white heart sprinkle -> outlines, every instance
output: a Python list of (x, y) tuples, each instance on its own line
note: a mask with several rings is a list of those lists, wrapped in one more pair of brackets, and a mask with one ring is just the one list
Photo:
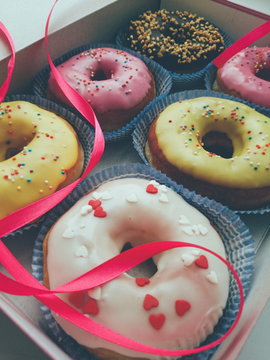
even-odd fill
[(63, 234), (63, 236), (62, 234), (63, 238), (71, 239), (72, 238), (75, 236), (75, 232), (74, 229), (66, 229)]
[(217, 284), (218, 282), (218, 280), (217, 275), (215, 271), (211, 271), (208, 275), (206, 275), (207, 280), (211, 283), (213, 284)]
[(192, 228), (193, 233), (196, 235), (200, 235), (200, 231), (198, 227), (198, 225), (193, 225)]
[(192, 226), (183, 226), (182, 229), (182, 231), (186, 233), (188, 235), (193, 235), (193, 230)]
[(194, 262), (195, 258), (193, 255), (186, 253), (187, 254), (183, 254), (182, 253), (181, 258), (185, 266), (189, 266)]
[(153, 180), (151, 180), (151, 182), (150, 180), (148, 184), (150, 185), (159, 186), (160, 185), (157, 181)]
[(126, 198), (127, 202), (132, 203), (137, 203), (138, 201), (137, 195), (134, 193), (130, 193), (132, 194), (128, 194)]
[(92, 193), (92, 195), (95, 200), (97, 200), (101, 199), (102, 195), (102, 194), (103, 193), (99, 192), (96, 191)]
[(199, 249), (192, 249), (191, 251), (193, 255), (198, 256), (202, 253), (201, 252)]
[(96, 287), (92, 289), (91, 288), (88, 292), (88, 295), (92, 298), (96, 300), (100, 300), (101, 298), (101, 287), (99, 286), (97, 287)]
[(81, 257), (85, 258), (87, 257), (89, 253), (87, 247), (83, 245), (80, 245), (76, 251), (75, 254), (76, 257)]
[(113, 198), (111, 197), (113, 197), (111, 193), (107, 191), (106, 191), (102, 193), (101, 198), (103, 200), (109, 200)]
[(168, 190), (167, 186), (163, 185), (160, 185), (159, 188), (160, 191), (165, 193), (169, 191)]
[(201, 235), (206, 235), (208, 232), (208, 228), (202, 225), (203, 224), (199, 224), (197, 225)]
[(84, 207), (83, 205), (80, 211), (80, 215), (83, 216), (87, 215), (88, 214), (93, 210), (92, 206), (88, 205), (85, 205)]
[(180, 215), (179, 220), (178, 220), (181, 225), (185, 225), (190, 224), (190, 222), (188, 218), (184, 215)]
[(167, 195), (163, 193), (163, 194), (160, 195), (158, 199), (159, 199), (160, 202), (164, 203), (168, 203), (169, 201)]

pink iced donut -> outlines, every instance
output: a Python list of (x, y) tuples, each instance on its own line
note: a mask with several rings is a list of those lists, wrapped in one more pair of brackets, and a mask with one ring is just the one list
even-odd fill
[[(222, 313), (228, 296), (228, 271), (225, 265), (214, 256), (204, 251), (192, 247), (169, 250), (152, 258), (156, 268), (140, 267), (135, 274), (125, 273), (111, 281), (91, 290), (70, 294), (58, 294), (62, 299), (99, 323), (123, 335), (152, 346), (172, 349), (191, 348), (196, 346), (210, 334)], [(133, 247), (149, 242), (167, 240), (182, 241), (200, 245), (219, 253), (222, 257), (226, 256), (221, 238), (205, 216), (189, 204), (179, 195), (165, 185), (143, 179), (130, 178), (113, 180), (103, 184), (96, 190), (83, 197), (66, 213), (57, 221), (48, 234), (44, 243), (45, 284), (53, 289), (79, 276), (123, 251), (128, 243)], [(158, 360), (157, 356), (135, 352), (107, 342), (84, 331), (57, 315), (56, 319), (64, 330), (78, 342), (96, 353), (100, 359), (104, 359), (104, 348), (107, 354), (106, 359), (123, 359), (119, 354), (130, 357)], [(119, 355), (113, 356), (110, 351)]]
[[(65, 80), (83, 97), (91, 104), (104, 130), (114, 130), (120, 128), (133, 118), (141, 109), (155, 97), (155, 84), (152, 75), (145, 64), (142, 60), (122, 50), (110, 48), (98, 48), (85, 51), (72, 57), (65, 62), (58, 66), (58, 70)], [(52, 75), (51, 75), (48, 82), (48, 91), (49, 97), (56, 98), (69, 105), (68, 101), (60, 91)]]
[(225, 63), (217, 72), (217, 83), (221, 90), (264, 107), (270, 107), (270, 82), (257, 75), (267, 78), (267, 71), (269, 80), (270, 80), (270, 47), (250, 47), (241, 51)]

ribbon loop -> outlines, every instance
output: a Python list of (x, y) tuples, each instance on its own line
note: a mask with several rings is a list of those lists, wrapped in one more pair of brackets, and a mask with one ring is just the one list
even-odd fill
[[(47, 57), (52, 71), (61, 89), (69, 100), (73, 103), (74, 107), (85, 117), (88, 122), (94, 126), (95, 130), (95, 135), (92, 153), (85, 170), (81, 177), (71, 184), (44, 198), (22, 208), (8, 215), (0, 220), (0, 238), (1, 238), (23, 226), (30, 223), (45, 214), (63, 200), (90, 172), (98, 163), (103, 155), (105, 144), (103, 133), (93, 110), (89, 103), (65, 82), (54, 65), (49, 52), (48, 35), (49, 23), (53, 9), (58, 0), (56, 0), (51, 10), (46, 23), (45, 34), (45, 41)], [(0, 97), (4, 95), (8, 87), (12, 74), (15, 58), (14, 46), (12, 40), (5, 27), (3, 25), (0, 29), (4, 32), (5, 36), (9, 43), (13, 51), (13, 55), (10, 62), (9, 76), (1, 89)]]
[(0, 23), (0, 30), (2, 34), (7, 42), (11, 50), (11, 57), (8, 62), (7, 76), (3, 84), (0, 89), (0, 104), (4, 99), (5, 97), (9, 87), (12, 77), (15, 65), (15, 47), (12, 39), (7, 29), (1, 21)]

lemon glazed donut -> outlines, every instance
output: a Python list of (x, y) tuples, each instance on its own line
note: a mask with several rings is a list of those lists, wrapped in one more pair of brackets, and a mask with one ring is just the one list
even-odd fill
[(13, 101), (0, 104), (0, 219), (11, 213), (54, 192), (58, 189), (70, 183), (80, 176), (83, 165), (83, 152), (76, 133), (68, 122), (55, 114), (29, 102), (23, 101)]
[(195, 190), (199, 193), (219, 201), (235, 209), (248, 209), (264, 205), (270, 202), (270, 119), (244, 104), (226, 99), (210, 97), (201, 97), (173, 103), (163, 110), (152, 124), (149, 131), (146, 147), (146, 156), (151, 164), (191, 190)]
[[(110, 131), (118, 129), (122, 127), (134, 117), (154, 98), (156, 93), (155, 86), (155, 82), (153, 76), (145, 64), (142, 60), (122, 50), (104, 47), (100, 48), (90, 49), (72, 57), (57, 67), (57, 69), (70, 86), (74, 88), (81, 96), (91, 104), (100, 123), (103, 130)], [(54, 78), (51, 74), (48, 83), (48, 96), (62, 101), (64, 103), (71, 105), (60, 91)]]
[(217, 72), (217, 85), (222, 91), (249, 101), (264, 107), (270, 108), (270, 47), (252, 47), (242, 50), (224, 64)]
[[(174, 349), (194, 348), (210, 334), (223, 312), (228, 296), (229, 277), (227, 267), (214, 256), (203, 250), (188, 247), (170, 250), (153, 257), (154, 268), (141, 268), (132, 275), (128, 272), (123, 274), (109, 282), (93, 289), (70, 294), (59, 294), (62, 299), (90, 318), (114, 331), (145, 344), (161, 348)], [(123, 251), (127, 245), (133, 247), (146, 243), (165, 240), (181, 241), (201, 245), (214, 251), (226, 258), (224, 247), (221, 238), (204, 215), (185, 201), (182, 197), (169, 188), (155, 181), (131, 177), (108, 181), (83, 197), (58, 220), (49, 231), (44, 242), (44, 283), (51, 288), (55, 288), (79, 276)], [(120, 347), (96, 337), (82, 330), (57, 315), (56, 320), (64, 330), (78, 342), (102, 359), (124, 359), (128, 358), (145, 359), (160, 359), (165, 357), (140, 353)]]

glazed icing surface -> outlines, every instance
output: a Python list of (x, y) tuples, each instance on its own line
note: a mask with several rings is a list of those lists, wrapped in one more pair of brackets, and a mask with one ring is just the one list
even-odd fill
[(15, 101), (0, 104), (0, 218), (30, 203), (40, 199), (54, 192), (60, 184), (66, 180), (68, 170), (73, 167), (77, 161), (79, 152), (78, 140), (74, 131), (67, 122), (55, 114), (28, 102), (20, 101)]
[[(270, 119), (241, 103), (225, 99), (209, 97), (201, 97), (171, 104), (165, 110), (161, 112), (157, 120), (155, 131), (159, 147), (166, 158), (172, 165), (196, 178), (215, 184), (237, 188), (256, 188), (270, 185)], [(222, 157), (204, 149), (202, 140), (205, 135), (212, 131), (224, 133), (232, 141), (233, 155), (229, 158)]]
[[(89, 50), (76, 55), (57, 67), (58, 71), (68, 83), (72, 87), (83, 97), (89, 102), (95, 111), (101, 114), (114, 110), (124, 110), (132, 108), (141, 102), (146, 96), (151, 87), (152, 77), (147, 67), (142, 60), (122, 50), (110, 48), (98, 48)], [(59, 89), (53, 77), (50, 76), (48, 84), (50, 91), (64, 102), (67, 100), (59, 93)], [(103, 80), (98, 80), (99, 76), (103, 77)]]
[(270, 47), (251, 47), (243, 50), (226, 62), (218, 71), (218, 78), (220, 78), (221, 86), (227, 88), (225, 90), (237, 92), (241, 98), (245, 99), (265, 107), (270, 107), (270, 81), (265, 80), (258, 77), (256, 75), (261, 69), (270, 69)]
[[(229, 282), (227, 267), (214, 256), (204, 251), (190, 247), (170, 250), (155, 256), (153, 260), (156, 266), (156, 272), (150, 277), (144, 275), (145, 269), (140, 268), (136, 276), (125, 273), (100, 287), (76, 294), (60, 294), (61, 298), (102, 325), (133, 339), (149, 345), (168, 349), (191, 348), (197, 345), (210, 333), (221, 315), (227, 299)], [(55, 223), (48, 235), (47, 267), (49, 278), (50, 288), (55, 288), (79, 276), (121, 252), (126, 243), (135, 247), (141, 244), (156, 241), (168, 240), (189, 242), (206, 247), (226, 257), (224, 248), (220, 237), (204, 215), (184, 201), (183, 198), (167, 187), (154, 181), (132, 178), (114, 180), (103, 184), (95, 191), (88, 194), (81, 199)], [(66, 332), (87, 348), (107, 348), (126, 355), (154, 359), (161, 358), (154, 355), (148, 355), (125, 349), (95, 337), (56, 315), (56, 319)]]

